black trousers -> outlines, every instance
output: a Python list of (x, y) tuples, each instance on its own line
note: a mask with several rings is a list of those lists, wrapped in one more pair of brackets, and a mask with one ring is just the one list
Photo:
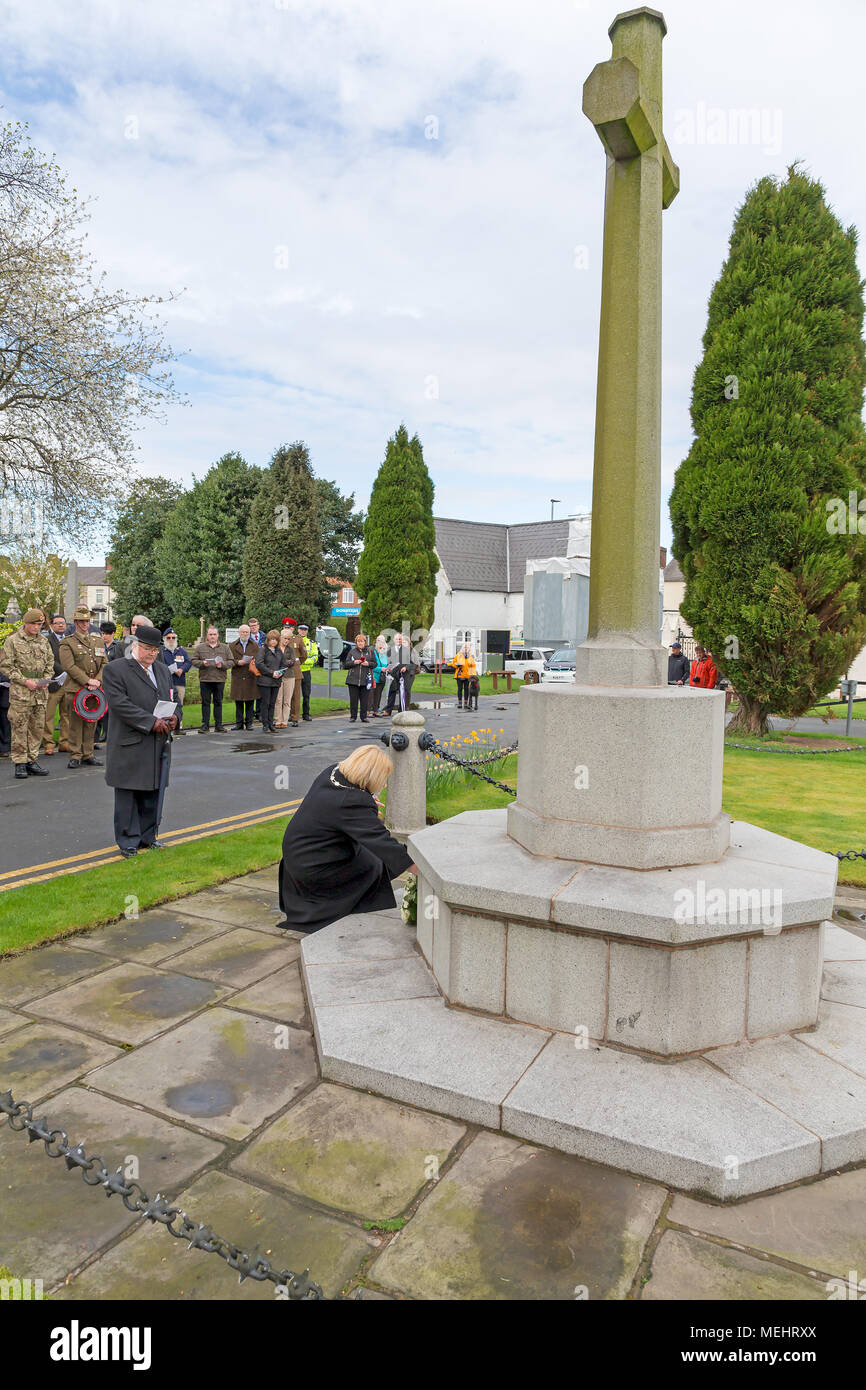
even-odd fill
[(459, 702), (468, 702), (469, 694), (469, 678), (457, 678), (457, 690)]
[(0, 692), (0, 753), (9, 754), (11, 749), (11, 728), (8, 717), (9, 703), (9, 687), (4, 687)]
[(224, 684), (220, 682), (210, 682), (200, 681), (202, 712), (202, 727), (208, 727), (210, 723), (211, 699), (213, 703), (214, 723), (217, 729), (221, 728), (223, 723), (223, 700)]
[(361, 719), (366, 721), (368, 706), (368, 697), (370, 693), (365, 686), (360, 686), (352, 684), (347, 686), (349, 694), (350, 708), (350, 716), (353, 720), (357, 717), (359, 706)]
[(235, 701), (236, 713), (236, 724), (248, 728), (252, 728), (254, 706), (255, 702), (251, 700), (247, 701)]
[(273, 722), (276, 701), (279, 689), (278, 684), (270, 687), (259, 687), (260, 693), (260, 706), (261, 712), (260, 716), (263, 727), (268, 728)]
[(144, 791), (115, 788), (114, 831), (117, 844), (122, 849), (137, 848), (152, 844), (156, 837), (157, 829), (157, 812), (159, 797), (158, 789)]
[[(389, 691), (386, 709), (388, 713), (393, 713), (395, 702), (399, 710), (400, 702), (400, 677), (398, 673), (393, 678)], [(408, 709), (411, 697), (411, 691), (415, 676), (407, 674), (403, 676), (406, 709)]]
[(302, 717), (307, 718), (310, 714), (310, 706), (312, 675), (311, 670), (302, 672), (301, 681)]

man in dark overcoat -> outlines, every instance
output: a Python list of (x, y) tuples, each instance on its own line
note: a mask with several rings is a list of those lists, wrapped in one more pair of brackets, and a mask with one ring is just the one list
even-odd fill
[(114, 827), (116, 839), (122, 855), (129, 859), (141, 849), (163, 848), (156, 838), (161, 807), (160, 800), (168, 782), (171, 736), (178, 723), (177, 715), (157, 719), (153, 713), (157, 702), (172, 700), (172, 685), (167, 666), (159, 658), (162, 640), (161, 631), (148, 625), (139, 625), (131, 645), (128, 660), (113, 661), (104, 668), (102, 678), (110, 713), (107, 748), (106, 783), (115, 789)]

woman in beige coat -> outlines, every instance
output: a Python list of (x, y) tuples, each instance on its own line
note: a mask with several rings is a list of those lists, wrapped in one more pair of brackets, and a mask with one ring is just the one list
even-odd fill
[(274, 726), (279, 729), (287, 728), (290, 715), (291, 703), (297, 672), (297, 664), (291, 642), (291, 632), (284, 627), (280, 636), (278, 648), (282, 665), (288, 668), (282, 679), (278, 690), (274, 714)]

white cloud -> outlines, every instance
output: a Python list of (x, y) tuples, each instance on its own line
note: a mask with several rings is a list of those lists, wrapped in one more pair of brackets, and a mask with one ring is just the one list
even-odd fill
[[(193, 403), (142, 432), (142, 467), (186, 478), (232, 447), (261, 464), (282, 439), (306, 438), (317, 470), (366, 498), (387, 438), (402, 418), (421, 435), (442, 512), (507, 520), (549, 516), (549, 494), (563, 498), (560, 515), (587, 506), (592, 465), (604, 175), (603, 150), (579, 107), (583, 79), (611, 51), (606, 31), (616, 7), (582, 0), (471, 0), (196, 0), (125, 7), (119, 0), (8, 1), (4, 14), (3, 85), (6, 118), (29, 119), (36, 142), (55, 152), (80, 192), (97, 194), (90, 240), (96, 258), (118, 282), (153, 293), (188, 287), (165, 311), (172, 343), (191, 352), (177, 372)], [(776, 8), (739, 0), (715, 8), (670, 0), (665, 51), (666, 126), (672, 141), (677, 110), (755, 108), (781, 113), (779, 154), (751, 144), (671, 143), (682, 173), (682, 192), (664, 218), (663, 500), (689, 440), (688, 401), (711, 288), (726, 252), (733, 214), (753, 180), (801, 156), (824, 183), (842, 222), (866, 224), (866, 191), (854, 168), (865, 8), (831, 0), (820, 8), (789, 0), (782, 25)], [(587, 268), (575, 268), (575, 246), (586, 247)]]

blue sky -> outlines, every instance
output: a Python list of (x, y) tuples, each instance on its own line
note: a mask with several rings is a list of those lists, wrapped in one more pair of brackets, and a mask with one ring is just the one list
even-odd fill
[[(502, 521), (544, 519), (555, 496), (561, 516), (590, 506), (604, 173), (604, 152), (579, 106), (583, 79), (610, 51), (607, 28), (617, 8), (591, 0), (375, 0), (187, 0), (131, 6), (116, 0), (6, 0), (0, 74), (4, 119), (29, 120), (34, 141), (55, 153), (81, 194), (95, 197), (89, 246), (114, 283), (152, 293), (186, 290), (167, 310), (167, 335), (181, 357), (175, 379), (190, 401), (140, 432), (140, 472), (188, 480), (229, 449), (263, 465), (279, 442), (303, 438), (319, 472), (365, 503), (387, 439), (402, 419), (422, 440), (441, 515)], [(665, 127), (682, 176), (681, 193), (665, 216), (662, 467), (662, 542), (668, 542), (667, 501), (675, 468), (690, 446), (689, 395), (711, 287), (722, 263), (735, 210), (752, 181), (799, 158), (821, 180), (842, 223), (866, 227), (866, 195), (859, 144), (866, 7), (860, 0), (829, 0), (821, 6), (777, 0), (675, 0), (665, 6)], [(713, 111), (761, 110), (765, 130), (712, 141)]]

